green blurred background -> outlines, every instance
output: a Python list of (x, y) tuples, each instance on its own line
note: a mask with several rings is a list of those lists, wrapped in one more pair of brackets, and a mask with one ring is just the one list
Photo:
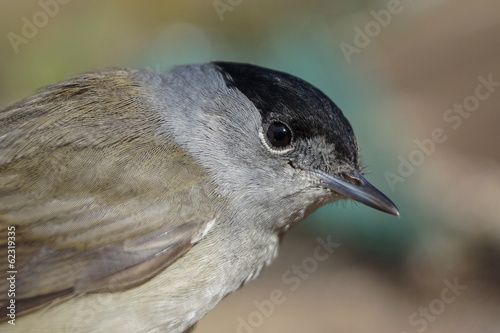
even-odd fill
[[(458, 121), (448, 122), (443, 117), (459, 114), (447, 110), (465, 102), (473, 103), (480, 76), (500, 83), (500, 3), (486, 0), (470, 1), (380, 1), (261, 1), (252, 0), (180, 1), (63, 1), (56, 7), (53, 0), (31, 1), (1, 0), (0, 5), (2, 38), (0, 44), (0, 107), (27, 96), (40, 87), (82, 72), (110, 66), (125, 66), (165, 71), (178, 64), (216, 60), (248, 62), (294, 74), (316, 85), (338, 104), (354, 128), (370, 181), (383, 191), (399, 206), (402, 216), (398, 219), (350, 202), (330, 205), (321, 209), (288, 233), (283, 242), (278, 259), (260, 277), (223, 301), (198, 324), (197, 332), (500, 332), (500, 186), (499, 113), (500, 87), (492, 85), (489, 95)], [(311, 273), (300, 277), (300, 286), (292, 291), (282, 276), (295, 266), (301, 267), (314, 253), (318, 238), (330, 238), (341, 245), (326, 260), (309, 269)], [(425, 155), (414, 140), (428, 143), (437, 127), (444, 131), (446, 138)], [(283, 291), (284, 301), (268, 311), (259, 310), (275, 289)], [(447, 286), (446, 281), (464, 286), (452, 301), (442, 296)], [(417, 161), (414, 170), (399, 172), (401, 159)]]

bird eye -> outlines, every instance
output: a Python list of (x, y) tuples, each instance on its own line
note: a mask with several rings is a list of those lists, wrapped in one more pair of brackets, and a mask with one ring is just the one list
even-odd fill
[(270, 143), (276, 148), (280, 149), (285, 148), (290, 145), (292, 137), (292, 133), (289, 127), (285, 124), (278, 121), (274, 121), (269, 124), (267, 131), (267, 137)]

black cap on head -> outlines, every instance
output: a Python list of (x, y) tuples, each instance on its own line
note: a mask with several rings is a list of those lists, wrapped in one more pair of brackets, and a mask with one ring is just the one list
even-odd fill
[(261, 114), (264, 121), (278, 120), (286, 122), (293, 130), (295, 136), (298, 140), (322, 136), (326, 142), (333, 144), (339, 159), (351, 162), (358, 166), (357, 151), (357, 145), (352, 128), (338, 107), (321, 91), (305, 81), (289, 74), (253, 65), (229, 62), (214, 62), (223, 76), (229, 89), (234, 87), (243, 93), (248, 99), (252, 101)]

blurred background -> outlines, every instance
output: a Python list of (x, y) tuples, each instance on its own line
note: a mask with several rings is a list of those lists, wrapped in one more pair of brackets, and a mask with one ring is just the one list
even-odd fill
[[(241, 290), (229, 296), (200, 322), (195, 332), (408, 332), (500, 332), (500, 155), (498, 130), (500, 123), (500, 3), (493, 1), (410, 1), (298, 1), (231, 0), (199, 1), (97, 1), (58, 0), (26, 1), (0, 0), (0, 107), (30, 95), (38, 88), (86, 71), (113, 66), (128, 66), (163, 72), (178, 64), (216, 60), (248, 62), (294, 74), (316, 85), (339, 105), (355, 130), (368, 179), (391, 198), (399, 207), (402, 215), (399, 219), (351, 202), (333, 204), (322, 208), (288, 233), (281, 246), (279, 258), (256, 279)], [(314, 257), (315, 249), (323, 242), (335, 242), (337, 247), (323, 262)]]

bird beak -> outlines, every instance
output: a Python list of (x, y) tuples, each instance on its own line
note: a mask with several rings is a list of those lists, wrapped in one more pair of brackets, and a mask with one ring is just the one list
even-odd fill
[(312, 171), (319, 178), (324, 186), (346, 197), (383, 212), (396, 216), (400, 216), (399, 210), (391, 200), (380, 191), (368, 182), (357, 170), (352, 173), (344, 173), (334, 176), (318, 171)]

